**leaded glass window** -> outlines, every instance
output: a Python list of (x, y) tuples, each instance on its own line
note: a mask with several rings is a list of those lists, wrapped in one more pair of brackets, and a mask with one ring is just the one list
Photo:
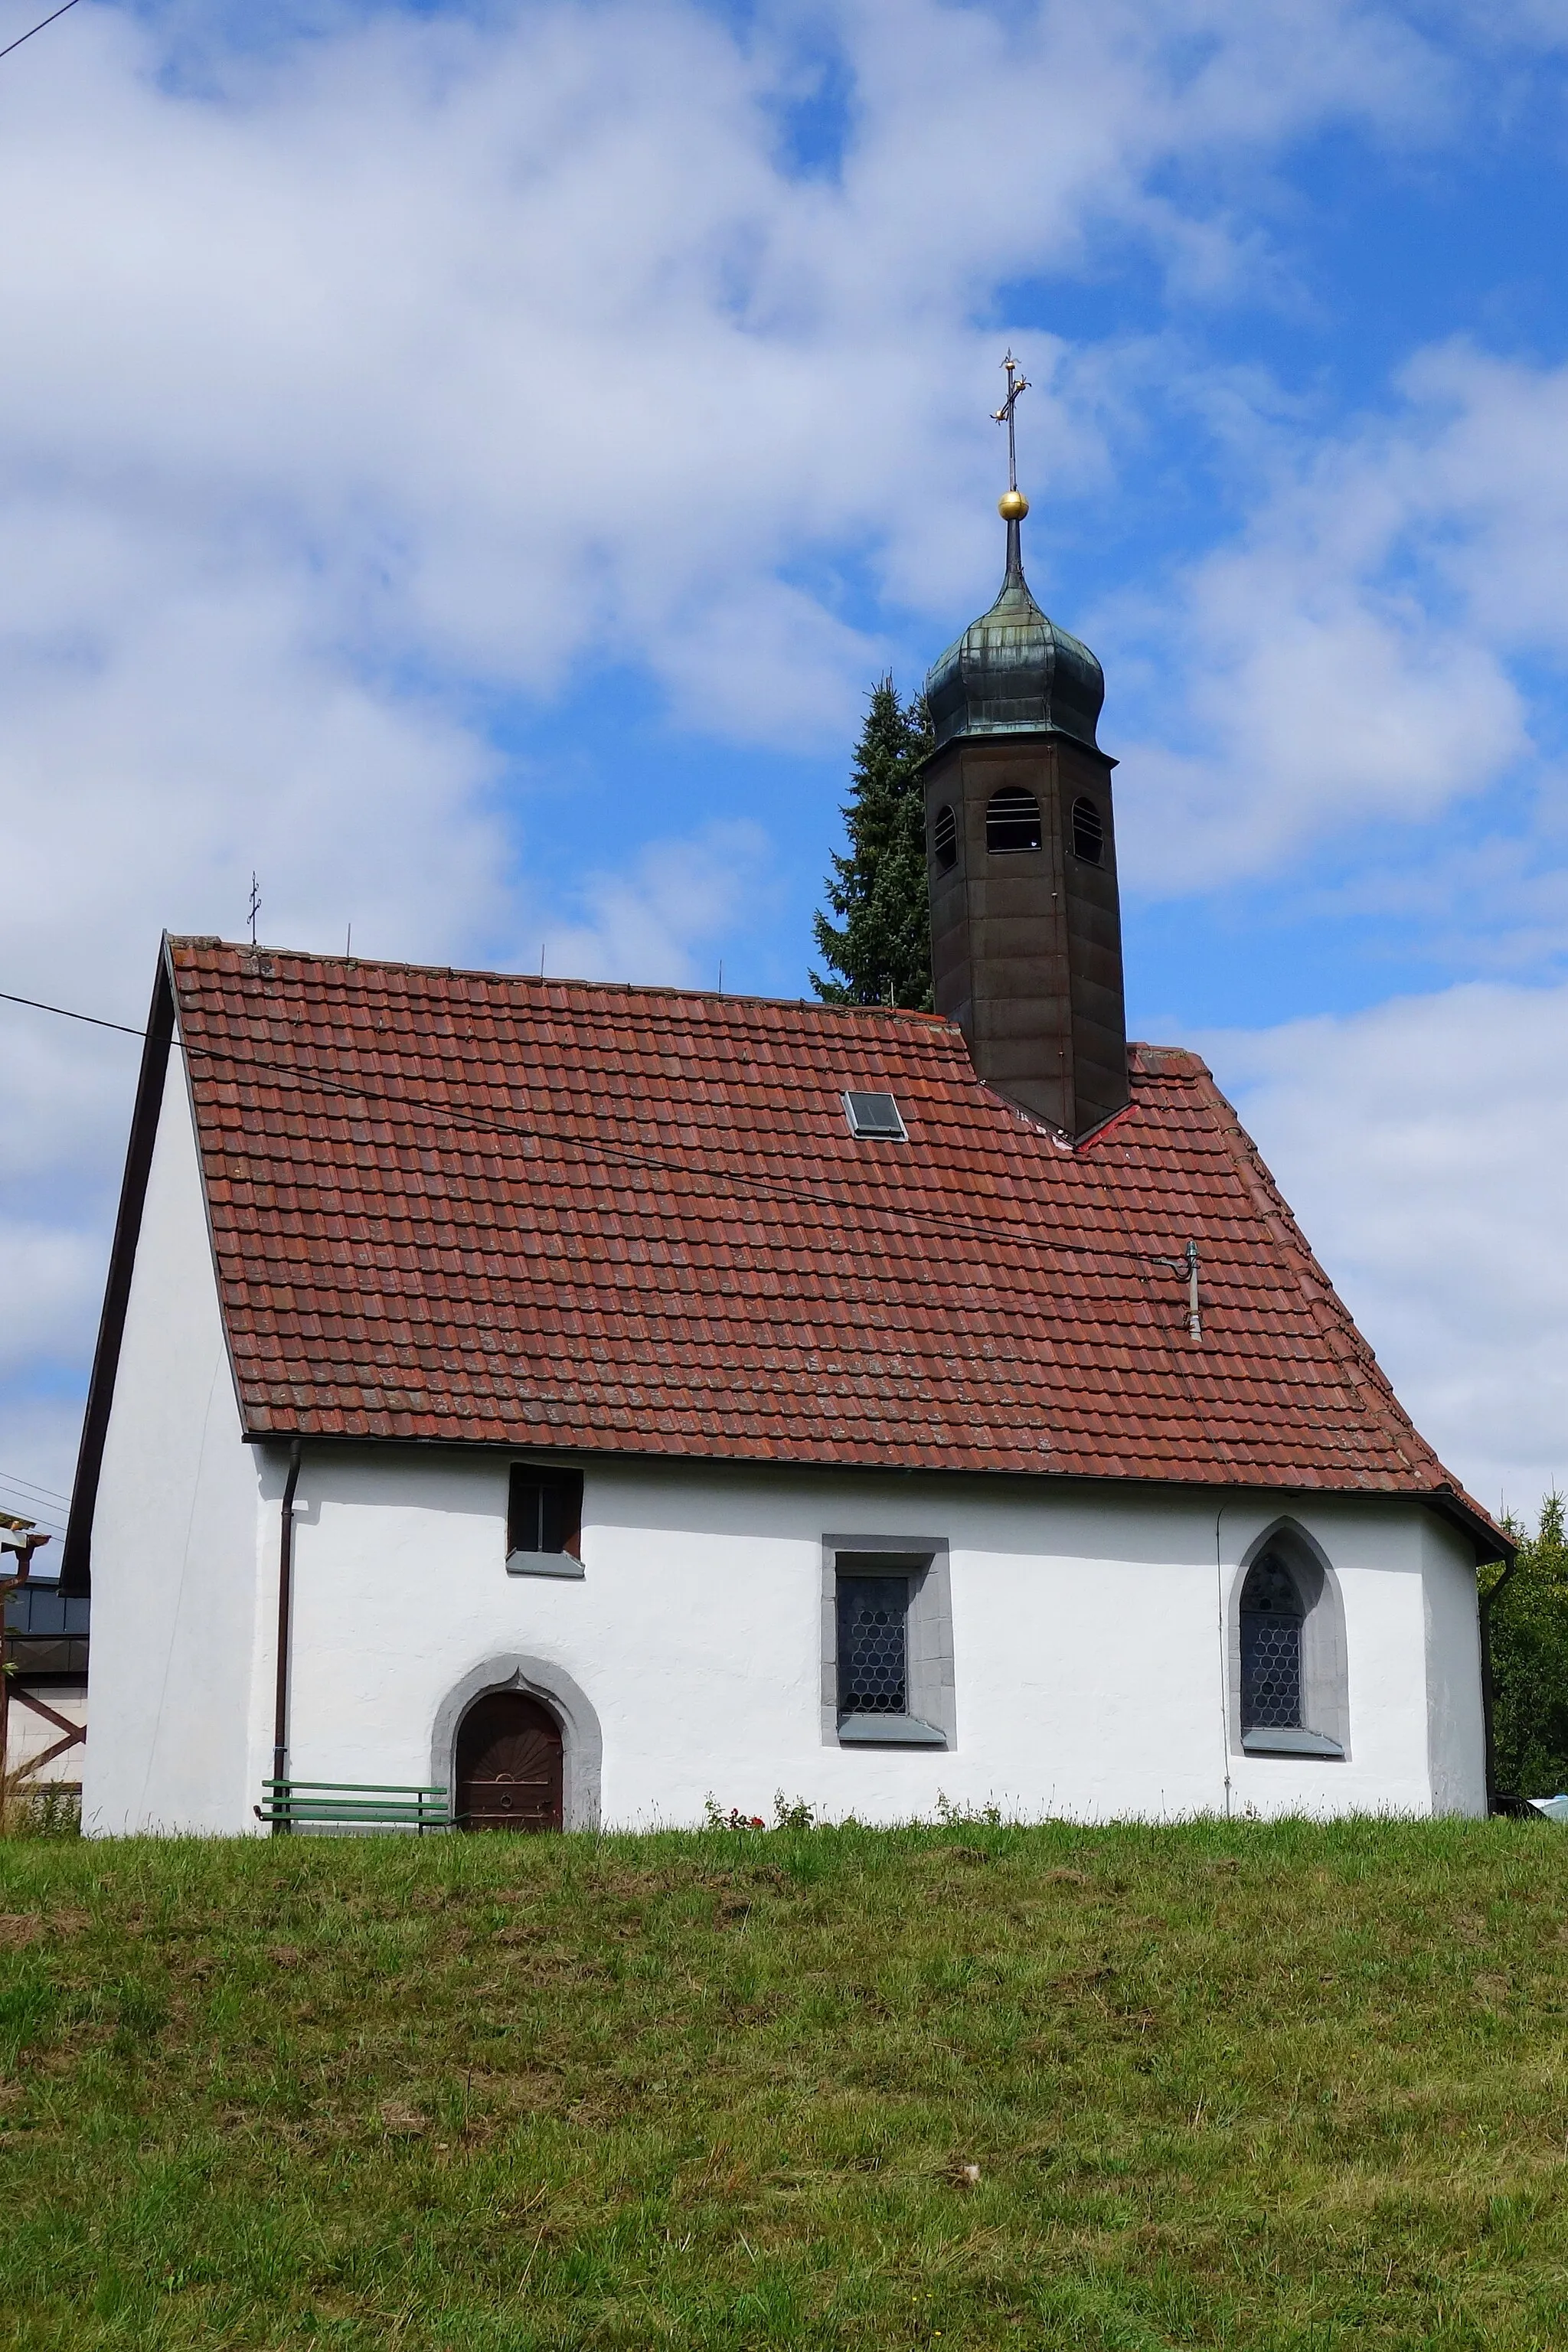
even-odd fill
[(1243, 1589), (1240, 1603), (1241, 1690), (1243, 1730), (1297, 1728), (1302, 1727), (1302, 1633), (1304, 1611), (1295, 1580), (1279, 1555), (1267, 1551), (1251, 1568)]
[(907, 1632), (910, 1588), (907, 1576), (841, 1576), (838, 1582), (838, 1658), (839, 1709), (840, 1715), (908, 1715)]

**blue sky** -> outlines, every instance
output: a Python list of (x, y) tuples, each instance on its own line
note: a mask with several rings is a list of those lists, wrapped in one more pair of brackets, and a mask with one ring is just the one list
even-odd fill
[[(1119, 726), (1203, 748), (1203, 731), (1182, 729), (1184, 679), (1160, 634), (1185, 572), (1244, 535), (1272, 479), (1340, 441), (1396, 429), (1411, 409), (1402, 378), (1415, 353), (1457, 343), (1538, 375), (1563, 366), (1568, 322), (1561, 265), (1568, 58), (1545, 49), (1514, 57), (1486, 105), (1446, 124), (1385, 141), (1335, 124), (1269, 157), (1267, 173), (1193, 171), (1172, 194), (1198, 215), (1224, 208), (1227, 227), (1251, 253), (1213, 284), (1174, 285), (1138, 230), (1110, 224), (1063, 266), (994, 286), (975, 317), (1027, 355), (1031, 332), (1094, 383), (1100, 407), (1116, 410), (1094, 465), (1056, 476), (1027, 531), (1030, 569), (1055, 613), (1101, 647), (1110, 669), (1105, 741), (1119, 745)], [(1451, 893), (1410, 887), (1411, 874), (1511, 842), (1533, 869), (1552, 851), (1534, 837), (1542, 766), (1565, 748), (1562, 648), (1518, 648), (1507, 666), (1528, 704), (1530, 754), (1479, 762), (1473, 781), (1412, 821), (1373, 805), (1350, 831), (1325, 828), (1286, 862), (1129, 894), (1129, 967), (1134, 1025), (1182, 1031), (1355, 1010), (1505, 964), (1516, 976), (1556, 977), (1568, 932), (1478, 944)], [(755, 815), (781, 855), (773, 920), (718, 943), (734, 984), (783, 993), (797, 989), (844, 779), (843, 748), (752, 745), (739, 762), (728, 734), (694, 728), (635, 667), (611, 661), (576, 693), (497, 709), (491, 724), (515, 767), (531, 867), (569, 893), (585, 851), (574, 817), (589, 797), (616, 810), (633, 841), (663, 838), (673, 809), (698, 823)], [(851, 542), (820, 549), (790, 573), (870, 640), (906, 689), (916, 686), (944, 637)], [(818, 85), (788, 110), (788, 146), (802, 174), (837, 182), (854, 151), (855, 87), (840, 46), (825, 43), (803, 68)], [(1464, 593), (1437, 593), (1403, 549), (1389, 578), (1439, 620), (1463, 621)], [(997, 387), (977, 382), (971, 464), (1002, 461), (982, 404)], [(988, 583), (972, 561), (948, 616), (956, 630)], [(1027, 404), (1022, 411), (1026, 479), (1045, 462)], [(1441, 68), (1462, 74), (1467, 52), (1433, 44)], [(1515, 928), (1510, 909), (1492, 907), (1479, 929)], [(875, 407), (876, 360), (868, 354), (868, 411)]]
[[(4, 985), (135, 1019), (163, 926), (238, 934), (254, 866), (267, 938), (362, 951), (705, 985), (798, 995), (863, 695), (886, 667), (909, 689), (1000, 576), (998, 362), (1010, 342), (1034, 379), (1019, 414), (1026, 565), (1040, 601), (1101, 656), (1118, 786), (1131, 1025), (1207, 1050), (1424, 1429), (1486, 1496), (1530, 1511), (1563, 1462), (1562, 1058), (1567, 1046), (1568, 302), (1563, 270), (1568, 7), (1354, 0), (1102, 0), (1102, 5), (544, 5), (204, 7), (87, 1), (0, 66), (0, 194), (30, 233), (0, 257), (9, 358), (0, 385), (0, 827), (7, 877)], [(0, 1020), (0, 1472), (67, 1486), (128, 1109), (128, 1050), (14, 1013)], [(33, 12), (0, 0), (0, 40)]]

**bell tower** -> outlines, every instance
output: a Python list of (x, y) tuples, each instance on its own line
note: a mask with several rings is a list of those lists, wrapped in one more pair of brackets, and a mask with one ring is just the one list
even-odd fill
[(925, 768), (925, 812), (935, 1007), (960, 1024), (980, 1078), (1073, 1138), (1086, 1134), (1129, 1101), (1121, 944), (1110, 780), (1113, 764), (1095, 740), (1105, 682), (1090, 649), (1058, 627), (1036, 604), (1022, 572), (1021, 525), (1029, 505), (1016, 486), (1015, 406), (1026, 383), (1007, 353), (1007, 397), (995, 418), (1008, 426), (1009, 487), (998, 508), (1006, 526), (1006, 574), (995, 603), (935, 663), (925, 685), (936, 743)]

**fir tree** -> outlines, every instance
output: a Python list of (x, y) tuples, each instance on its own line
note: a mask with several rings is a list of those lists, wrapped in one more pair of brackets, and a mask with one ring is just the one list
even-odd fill
[(830, 976), (810, 975), (819, 998), (826, 1003), (931, 1009), (932, 996), (922, 787), (919, 765), (931, 749), (931, 730), (922, 697), (902, 705), (889, 676), (874, 688), (855, 759), (850, 797), (844, 808), (848, 854), (834, 854), (825, 894), (837, 923), (825, 912), (816, 916), (813, 933)]
[(1535, 1534), (1521, 1537), (1517, 1567), (1504, 1585), (1500, 1569), (1489, 1579), (1498, 1597), (1488, 1608), (1494, 1696), (1493, 1721), (1498, 1786), (1505, 1794), (1546, 1797), (1568, 1789), (1568, 1548), (1563, 1496), (1553, 1493), (1545, 1499)]

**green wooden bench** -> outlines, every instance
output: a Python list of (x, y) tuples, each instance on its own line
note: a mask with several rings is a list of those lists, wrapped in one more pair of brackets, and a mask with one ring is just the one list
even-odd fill
[(380, 1784), (345, 1784), (269, 1779), (263, 1781), (264, 1801), (253, 1808), (257, 1818), (278, 1832), (300, 1827), (414, 1829), (417, 1833), (451, 1827), (447, 1790), (439, 1787)]

